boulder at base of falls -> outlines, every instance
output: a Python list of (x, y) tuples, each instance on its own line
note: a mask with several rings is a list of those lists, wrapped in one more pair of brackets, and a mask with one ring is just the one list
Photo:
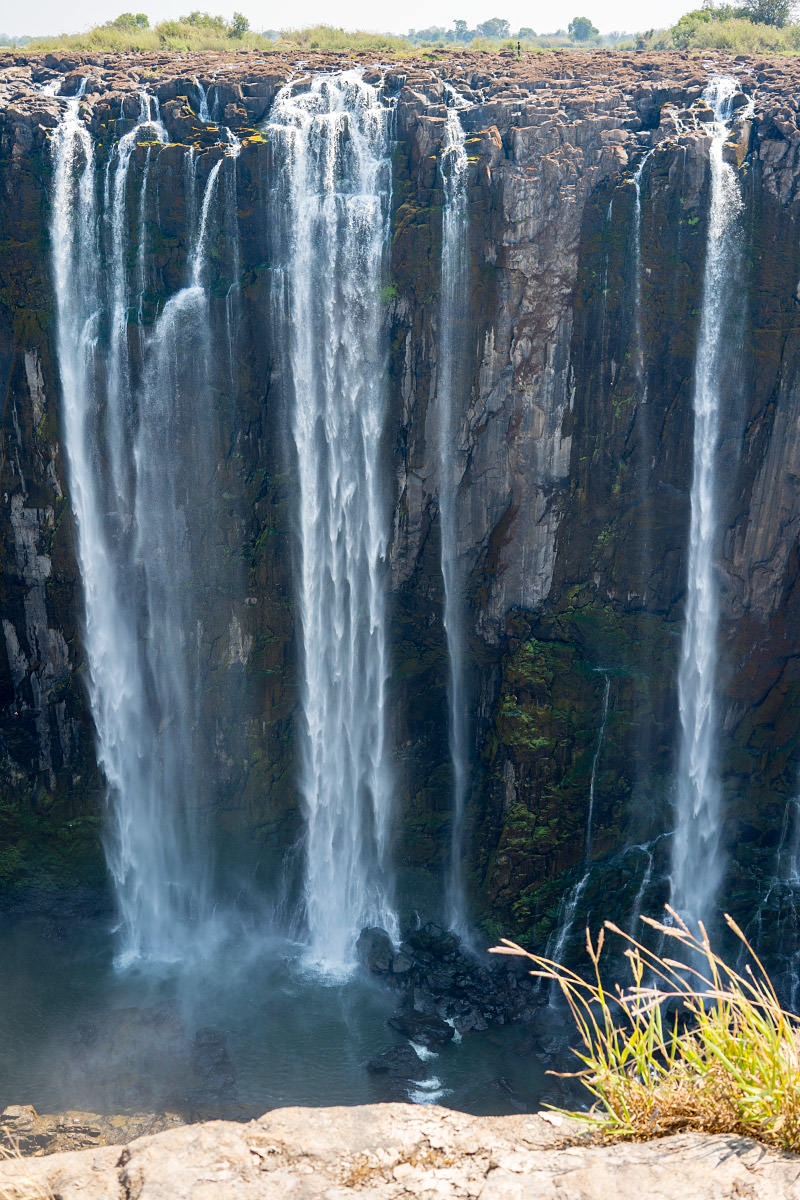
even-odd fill
[(436, 1051), (453, 1039), (454, 1029), (441, 1018), (433, 1014), (426, 1014), (409, 1010), (401, 1011), (388, 1019), (389, 1026), (413, 1042)]
[(279, 1200), (343, 1199), (358, 1194), (388, 1200), (415, 1197), (504, 1200), (635, 1200), (647, 1195), (655, 1200), (793, 1200), (800, 1186), (800, 1158), (770, 1150), (743, 1137), (682, 1134), (643, 1144), (600, 1145), (577, 1124), (551, 1114), (480, 1118), (432, 1106), (391, 1104), (357, 1107), (276, 1110), (247, 1125), (220, 1121), (172, 1129), (119, 1146), (0, 1162), (0, 1193), (9, 1200), (55, 1194), (62, 1200), (115, 1200), (133, 1196), (140, 1200)]
[(391, 1046), (373, 1057), (366, 1064), (367, 1071), (371, 1074), (381, 1074), (408, 1079), (419, 1073), (422, 1060), (415, 1050), (408, 1044)]

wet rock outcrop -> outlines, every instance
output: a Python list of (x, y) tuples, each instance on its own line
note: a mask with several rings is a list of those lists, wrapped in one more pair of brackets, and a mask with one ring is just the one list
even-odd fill
[(401, 995), (400, 1009), (389, 1021), (390, 1027), (406, 1038), (433, 1050), (449, 1042), (455, 1034), (486, 1029), (489, 1025), (531, 1020), (535, 1011), (544, 1001), (541, 987), (529, 974), (527, 962), (513, 959), (496, 959), (471, 952), (456, 935), (428, 922), (421, 928), (408, 932), (396, 949), (383, 929), (371, 928), (362, 931), (356, 947), (359, 959), (369, 972)]

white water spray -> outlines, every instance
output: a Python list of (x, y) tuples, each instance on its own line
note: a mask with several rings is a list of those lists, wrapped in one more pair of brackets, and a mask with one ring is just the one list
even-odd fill
[(647, 400), (644, 361), (645, 351), (642, 320), (642, 267), (641, 244), (642, 211), (641, 196), (641, 184), (643, 173), (647, 163), (654, 151), (650, 149), (642, 158), (633, 176), (635, 200), (634, 205), (634, 250), (633, 254), (634, 264), (634, 364), (638, 389), (638, 404), (643, 405)]
[[(137, 330), (142, 359), (138, 373), (131, 366), (126, 313), (142, 309), (144, 251), (130, 255), (125, 200), (134, 137), (126, 135), (116, 147), (101, 194), (113, 210), (101, 221), (93, 144), (76, 99), (69, 101), (53, 140), (55, 174), (51, 231), (57, 310), (57, 345), (63, 395), (64, 432), (84, 594), (90, 701), (96, 728), (99, 761), (107, 780), (109, 808), (105, 847), (120, 915), (120, 962), (180, 960), (205, 947), (211, 914), (209, 855), (196, 809), (203, 786), (203, 748), (197, 724), (201, 682), (191, 641), (193, 549), (190, 527), (197, 517), (193, 481), (209, 478), (208, 376), (210, 361), (210, 324), (205, 282), (208, 221), (221, 163), (214, 164), (204, 185), (199, 218), (188, 258), (186, 286), (168, 299), (151, 331)], [(135, 221), (137, 237), (144, 239), (152, 145), (147, 151)], [(146, 102), (133, 134), (162, 136), (161, 126)]]
[(198, 110), (198, 115), (200, 120), (205, 123), (209, 123), (211, 119), (209, 111), (207, 92), (200, 82), (198, 77), (194, 75), (193, 81), (197, 90), (199, 103)]
[(286, 363), (292, 382), (292, 428), (299, 480), (300, 604), (303, 656), (302, 704), (305, 723), (301, 782), (307, 825), (305, 896), (310, 960), (330, 975), (346, 973), (354, 963), (354, 945), (362, 926), (380, 925), (397, 938), (397, 920), (392, 906), (388, 853), (391, 789), (385, 758), (386, 649), (384, 575), (388, 520), (380, 487), (381, 440), (384, 428), (386, 351), (381, 302), (391, 201), (390, 112), (356, 71), (314, 79), (306, 93), (287, 86), (277, 95), (267, 128), (281, 165), (276, 212), (283, 221), (284, 271), (289, 334)]
[(463, 937), (468, 934), (463, 871), (463, 824), (468, 775), (468, 738), (464, 671), (464, 634), (462, 583), (458, 560), (457, 496), (463, 465), (456, 444), (455, 418), (463, 386), (464, 327), (468, 306), (468, 233), (467, 160), (464, 131), (458, 110), (467, 104), (450, 88), (451, 105), (447, 112), (440, 164), (444, 192), (436, 408), (437, 439), (439, 466), (439, 500), (441, 559), (444, 597), (444, 622), (448, 652), (449, 748), (453, 775), (450, 859), (446, 885), (446, 909), (449, 926)]
[(733, 255), (736, 221), (743, 206), (735, 171), (723, 158), (723, 146), (729, 132), (733, 96), (739, 91), (735, 79), (718, 76), (711, 80), (704, 96), (715, 112), (710, 150), (711, 181), (706, 257), (694, 382), (694, 464), (691, 497), (686, 615), (678, 679), (681, 737), (676, 794), (676, 823), (672, 859), (671, 906), (689, 920), (708, 919), (722, 875), (719, 844), (720, 790), (716, 764), (717, 711), (715, 695), (719, 606), (714, 560), (718, 532), (716, 463), (720, 404), (720, 382), (726, 318), (731, 305), (729, 267)]
[[(160, 120), (156, 101), (142, 91), (139, 97), (140, 109), (135, 126), (120, 138), (109, 158), (105, 177), (104, 204), (106, 220), (109, 226), (109, 325), (107, 359), (107, 392), (108, 404), (106, 424), (113, 478), (116, 482), (121, 511), (120, 517), (126, 528), (130, 521), (130, 495), (132, 484), (129, 475), (130, 464), (125, 463), (126, 430), (132, 405), (128, 337), (128, 312), (129, 296), (126, 269), (126, 257), (129, 246), (125, 228), (127, 217), (127, 188), (131, 156), (138, 142), (146, 138), (165, 143), (169, 141), (168, 133)], [(143, 240), (139, 247), (139, 257), (143, 263), (144, 247)], [(141, 203), (140, 224), (143, 224), (144, 198)], [(146, 193), (146, 177), (143, 181), (142, 193)]]

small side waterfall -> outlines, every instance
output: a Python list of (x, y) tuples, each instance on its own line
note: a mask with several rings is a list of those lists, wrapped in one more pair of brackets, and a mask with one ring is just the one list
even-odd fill
[[(108, 784), (109, 804), (106, 849), (120, 915), (120, 962), (181, 960), (203, 941), (211, 915), (210, 854), (198, 814), (206, 793), (203, 738), (199, 728), (199, 698), (203, 691), (193, 586), (200, 509), (209, 503), (202, 492), (213, 475), (214, 450), (210, 422), (211, 329), (206, 274), (209, 224), (223, 162), (217, 161), (202, 184), (192, 157), (187, 176), (188, 210), (196, 214), (183, 287), (166, 301), (152, 327), (129, 331), (130, 312), (141, 314), (146, 287), (145, 248), (153, 153), (164, 134), (152, 101), (143, 96), (138, 125), (116, 144), (100, 191), (91, 136), (82, 120), (79, 97), (69, 101), (53, 140), (55, 174), (51, 234), (57, 309), (57, 344), (63, 396), (65, 442), (84, 593), (90, 700), (97, 732), (98, 756)], [(148, 140), (135, 205), (126, 204), (133, 148)], [(131, 254), (128, 212), (139, 244)]]
[(609, 706), (611, 679), (610, 675), (604, 671), (604, 687), (601, 720), (597, 741), (590, 774), (589, 797), (588, 801), (584, 856), (587, 865), (590, 859), (592, 847), (592, 837), (597, 771), (605, 737)]
[(341, 975), (353, 965), (355, 940), (364, 925), (381, 925), (396, 937), (397, 923), (391, 900), (388, 857), (391, 786), (385, 758), (386, 651), (384, 573), (388, 523), (380, 485), (381, 440), (385, 413), (386, 340), (381, 306), (391, 198), (390, 111), (356, 71), (315, 78), (305, 93), (287, 85), (276, 97), (267, 129), (280, 164), (275, 211), (282, 241), (285, 316), (288, 320), (287, 375), (291, 380), (292, 428), (299, 483), (299, 604), (302, 626), (304, 735), (301, 784), (307, 824), (305, 898), (310, 959), (328, 973)]
[(728, 134), (736, 81), (728, 77), (715, 77), (704, 93), (715, 114), (710, 151), (710, 198), (705, 268), (694, 380), (694, 463), (691, 496), (686, 614), (678, 680), (681, 737), (676, 792), (676, 820), (672, 861), (671, 904), (686, 919), (708, 918), (722, 875), (719, 845), (720, 793), (716, 767), (717, 715), (715, 693), (719, 615), (718, 591), (714, 563), (718, 536), (716, 463), (720, 404), (720, 379), (726, 319), (733, 303), (729, 273), (737, 219), (743, 205), (734, 169), (723, 160), (723, 145)]
[[(544, 956), (561, 964), (568, 940), (572, 932), (579, 904), (590, 878), (591, 870), (586, 869), (580, 879), (569, 892), (564, 894), (559, 907), (558, 924), (555, 936), (550, 938)], [(551, 1002), (559, 995), (557, 985), (553, 984), (551, 988)]]
[(634, 236), (633, 259), (634, 285), (634, 364), (640, 405), (646, 404), (647, 398), (645, 372), (645, 351), (642, 316), (642, 260), (641, 237), (642, 218), (641, 185), (643, 173), (648, 161), (653, 153), (652, 148), (642, 158), (633, 176), (634, 192)]
[(590, 774), (583, 862), (583, 875), (571, 889), (563, 895), (559, 908), (557, 928), (549, 940), (546, 955), (555, 961), (560, 962), (573, 928), (579, 903), (589, 881), (592, 869), (590, 863), (597, 773), (605, 739), (608, 718), (611, 686), (611, 675), (606, 671), (602, 671), (604, 682), (601, 715)]
[[(777, 963), (779, 967), (771, 969), (771, 977), (781, 998), (791, 1011), (796, 1012), (800, 997), (800, 949), (797, 942), (797, 930), (800, 919), (800, 796), (792, 795), (786, 801), (772, 873), (766, 880), (766, 889), (755, 915), (746, 930), (749, 939), (762, 957)], [(739, 969), (743, 969), (747, 956), (742, 954)]]
[(207, 123), (211, 121), (209, 110), (207, 93), (197, 76), (193, 76), (193, 81), (197, 90), (198, 96), (198, 116), (201, 121)]
[(464, 633), (462, 583), (458, 562), (457, 494), (463, 467), (458, 458), (454, 412), (458, 404), (462, 380), (463, 331), (468, 304), (468, 243), (467, 160), (464, 130), (458, 113), (464, 102), (451, 90), (452, 107), (448, 107), (440, 163), (444, 193), (436, 405), (441, 559), (444, 596), (444, 622), (448, 652), (449, 747), (453, 776), (450, 859), (446, 885), (446, 912), (450, 927), (463, 936), (468, 932), (463, 873), (463, 825), (468, 773), (468, 739), (464, 671)]

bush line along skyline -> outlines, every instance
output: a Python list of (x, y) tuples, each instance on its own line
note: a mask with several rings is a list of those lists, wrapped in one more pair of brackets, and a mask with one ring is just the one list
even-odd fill
[(49, 36), (11, 36), (0, 33), (0, 49), (52, 50), (57, 47), (80, 52), (150, 52), (215, 51), (233, 47), (283, 52), (315, 50), (346, 53), (370, 52), (399, 56), (455, 50), (531, 52), (562, 48), (608, 48), (629, 51), (676, 49), (684, 51), (726, 50), (735, 53), (800, 53), (800, 25), (792, 21), (794, 7), (790, 0), (747, 0), (741, 5), (706, 5), (683, 15), (672, 27), (633, 33), (616, 31), (601, 33), (588, 16), (576, 14), (565, 28), (539, 34), (529, 25), (513, 31), (508, 20), (493, 16), (471, 28), (466, 20), (454, 19), (451, 27), (433, 26), (418, 30), (411, 28), (406, 36), (319, 25), (293, 30), (251, 29), (247, 16), (235, 10), (230, 20), (197, 9), (175, 20), (164, 20), (151, 26), (148, 14), (128, 12), (84, 32)]

